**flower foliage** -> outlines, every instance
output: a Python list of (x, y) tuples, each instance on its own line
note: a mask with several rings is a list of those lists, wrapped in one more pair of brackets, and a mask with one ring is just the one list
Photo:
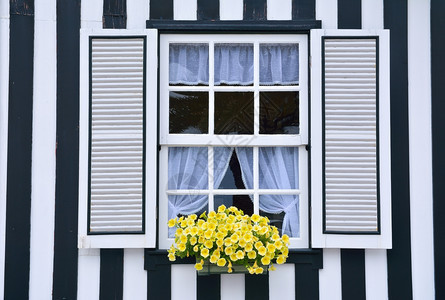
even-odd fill
[(244, 265), (251, 274), (262, 274), (264, 269), (270, 266), (270, 270), (274, 270), (273, 261), (279, 264), (285, 263), (288, 253), (289, 237), (285, 234), (280, 238), (277, 227), (268, 225), (270, 219), (254, 214), (250, 217), (234, 206), (227, 208), (222, 204), (216, 212), (212, 211), (207, 216), (205, 212), (199, 216), (195, 214), (185, 217), (171, 219), (168, 223), (169, 227), (176, 227), (175, 242), (168, 251), (169, 261), (174, 261), (178, 257), (182, 258), (195, 255), (197, 262), (194, 267), (201, 271), (205, 260), (220, 267), (228, 267), (228, 273), (232, 272), (232, 265)]

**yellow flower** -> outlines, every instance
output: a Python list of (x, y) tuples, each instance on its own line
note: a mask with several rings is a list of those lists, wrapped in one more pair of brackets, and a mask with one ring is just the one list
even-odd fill
[(272, 240), (275, 242), (279, 241), (280, 239), (279, 235), (276, 233), (275, 232), (272, 236)]
[(184, 228), (187, 226), (187, 221), (186, 220), (182, 220), (180, 223), (180, 225), (183, 229)]
[(249, 259), (255, 259), (256, 257), (256, 252), (255, 251), (251, 251), (247, 253), (249, 254), (247, 255)]
[(208, 226), (208, 224), (209, 223), (205, 222), (203, 223), (202, 223), (200, 227), (201, 227), (202, 230), (206, 230)]
[(185, 243), (181, 243), (178, 245), (178, 249), (182, 252), (185, 251), (186, 247), (186, 244)]
[(204, 242), (205, 241), (204, 236), (200, 235), (199, 234), (198, 243), (203, 244)]
[(284, 256), (280, 255), (277, 259), (278, 260), (276, 260), (278, 264), (282, 264), (285, 263), (286, 260)]
[(202, 219), (199, 219), (197, 222), (197, 226), (200, 228), (202, 228), (202, 225), (206, 222)]
[(209, 250), (207, 248), (203, 248), (202, 250), (201, 248), (201, 256), (205, 258), (207, 258), (209, 255)]
[(190, 219), (195, 220), (197, 219), (197, 215), (195, 214), (193, 214), (189, 216)]
[(276, 269), (274, 265), (272, 263), (269, 269), (272, 271), (275, 271)]
[(238, 259), (236, 254), (234, 253), (230, 255), (230, 259), (233, 261), (237, 261)]
[(258, 214), (254, 214), (251, 216), (251, 220), (256, 223), (260, 221), (260, 216)]
[(218, 247), (222, 247), (224, 243), (224, 240), (220, 239), (219, 238), (216, 242), (216, 243)]
[(203, 266), (201, 263), (196, 263), (195, 265), (195, 269), (199, 271), (200, 270), (202, 270)]
[(206, 242), (205, 240), (204, 246), (209, 249), (211, 249), (213, 246), (213, 242), (211, 240), (207, 240)]
[(249, 274), (254, 274), (255, 273), (255, 269), (251, 267), (249, 269), (248, 267)]
[(227, 247), (224, 252), (225, 252), (226, 255), (231, 255), (235, 252), (234, 251), (233, 247)]
[(236, 212), (238, 209), (236, 207), (232, 206), (230, 208), (229, 206), (229, 211), (232, 212)]
[(267, 233), (269, 229), (267, 229), (269, 228), (265, 226), (261, 228), (259, 232), (262, 236), (263, 235)]
[(210, 262), (214, 264), (217, 262), (218, 258), (218, 256), (214, 255), (213, 254), (210, 258)]
[(190, 243), (191, 245), (195, 245), (197, 243), (197, 239), (196, 236), (194, 236), (190, 238)]
[(270, 258), (266, 256), (261, 259), (261, 263), (264, 265), (269, 265), (270, 261)]
[(262, 256), (264, 256), (267, 252), (267, 251), (266, 247), (262, 246), (260, 248), (259, 246), (258, 253)]
[(208, 216), (210, 218), (215, 218), (216, 216), (216, 215), (215, 211), (211, 211)]
[(243, 251), (239, 250), (236, 252), (236, 257), (239, 259), (243, 259), (245, 255)]
[(255, 270), (256, 275), (257, 274), (262, 274), (263, 272), (263, 268), (261, 267), (257, 268)]
[(186, 235), (182, 235), (180, 238), (180, 242), (182, 243), (186, 243), (187, 241), (187, 236)]
[(168, 257), (170, 261), (175, 261), (176, 260), (176, 256), (172, 253), (170, 253), (169, 252)]
[(281, 241), (276, 241), (275, 243), (275, 247), (279, 250), (281, 250), (281, 249), (283, 245)]
[(233, 228), (233, 224), (229, 223), (227, 223), (224, 227), (225, 230), (228, 231), (232, 230)]
[(246, 242), (242, 237), (239, 241), (239, 243), (238, 243), (240, 247), (244, 248), (245, 247), (247, 243)]
[(227, 246), (231, 246), (232, 244), (232, 242), (230, 238), (226, 238), (224, 241), (224, 245)]
[[(245, 237), (243, 237), (246, 242), (251, 242), (253, 238), (252, 233), (248, 232), (243, 236)], [(249, 231), (251, 230), (250, 228)]]
[(183, 229), (182, 228), (178, 228), (176, 231), (176, 236), (179, 236), (183, 234)]
[(222, 258), (221, 258), (217, 261), (217, 265), (221, 267), (225, 265), (226, 263), (226, 259)]
[(282, 255), (286, 257), (288, 256), (288, 250), (289, 252), (288, 248), (284, 248), (283, 250), (282, 248)]
[(196, 244), (193, 248), (194, 253), (195, 252), (198, 252), (199, 250), (198, 244), (197, 246)]
[(273, 244), (268, 244), (267, 247), (268, 252), (270, 253), (274, 253), (276, 249), (275, 245)]
[(260, 230), (260, 226), (256, 225), (253, 226), (253, 231), (258, 232)]
[(206, 239), (211, 239), (212, 235), (213, 235), (214, 231), (213, 231), (209, 229), (210, 230), (205, 231), (204, 236)]
[(224, 212), (226, 210), (226, 206), (224, 205), (222, 205), (218, 207), (218, 212)]
[(177, 218), (173, 218), (175, 219), (170, 219), (168, 222), (168, 227), (170, 227), (170, 228), (175, 226), (176, 224), (176, 222)]
[(289, 244), (289, 236), (287, 234), (283, 234), (282, 236), (282, 240), (285, 244)]
[(245, 251), (248, 252), (252, 251), (253, 247), (251, 243), (247, 243), (245, 247)]
[(233, 243), (236, 243), (237, 242), (239, 238), (238, 234), (233, 234), (230, 238)]
[(190, 230), (190, 234), (193, 236), (195, 236), (198, 232), (198, 228), (195, 226), (193, 226)]
[(187, 226), (193, 226), (194, 224), (194, 220), (189, 218), (187, 220)]
[(264, 245), (261, 243), (263, 242), (259, 241), (255, 243), (255, 247), (257, 250)]
[(232, 268), (229, 267), (228, 269), (228, 273), (232, 273)]

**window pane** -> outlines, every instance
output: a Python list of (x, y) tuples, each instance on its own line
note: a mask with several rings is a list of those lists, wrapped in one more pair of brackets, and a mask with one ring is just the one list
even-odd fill
[(264, 147), (259, 149), (259, 185), (260, 189), (298, 189), (299, 185), (299, 179), (298, 148), (290, 147)]
[(243, 214), (252, 215), (254, 210), (253, 207), (253, 200), (252, 202), (253, 196), (251, 195), (215, 195), (214, 198), (214, 207), (216, 211), (220, 205), (224, 205), (227, 207), (234, 206), (240, 209), (245, 213)]
[(208, 147), (170, 147), (168, 155), (168, 190), (194, 189), (208, 189)]
[(253, 154), (252, 148), (236, 148), (235, 152), (233, 148), (223, 147), (216, 147), (214, 150), (214, 189), (240, 189), (253, 188)]
[(220, 92), (215, 94), (215, 134), (253, 134), (254, 122), (254, 93), (250, 92)]
[(299, 92), (260, 92), (260, 134), (299, 134)]
[(208, 85), (209, 71), (209, 52), (207, 44), (170, 44), (169, 49), (169, 83), (172, 85)]
[(300, 237), (300, 232), (299, 199), (299, 195), (260, 195), (259, 199), (260, 205), (260, 215), (267, 216), (270, 220), (272, 225), (276, 226), (280, 231), (281, 234), (286, 234), (291, 237)]
[[(208, 195), (169, 195), (168, 198), (169, 205), (168, 206), (168, 218), (171, 219), (177, 217), (193, 214), (197, 214), (198, 216), (203, 212), (208, 210)], [(169, 228), (169, 236), (170, 238), (174, 237), (175, 232), (177, 228)]]
[(169, 92), (169, 133), (199, 134), (208, 133), (208, 92)]
[(298, 44), (260, 44), (260, 85), (295, 85), (299, 83), (299, 57)]
[(215, 58), (215, 65), (214, 69), (215, 77), (215, 85), (253, 85), (253, 76), (254, 72), (253, 61), (254, 52), (252, 44), (215, 44), (214, 56)]

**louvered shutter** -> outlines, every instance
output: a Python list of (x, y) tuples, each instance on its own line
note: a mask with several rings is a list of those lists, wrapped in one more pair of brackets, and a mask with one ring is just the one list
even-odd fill
[(391, 248), (390, 195), (389, 90), (389, 35), (387, 31), (315, 30), (311, 32), (312, 68), (311, 92), (312, 124), (311, 139), (312, 161), (312, 247), (357, 248)]
[(83, 68), (80, 73), (87, 78), (81, 81), (81, 117), (80, 198), (79, 247), (112, 248), (155, 247), (156, 185), (156, 111), (157, 33), (152, 31), (135, 34), (127, 32), (124, 36), (103, 32), (85, 32), (82, 45), (88, 49), (88, 75)]

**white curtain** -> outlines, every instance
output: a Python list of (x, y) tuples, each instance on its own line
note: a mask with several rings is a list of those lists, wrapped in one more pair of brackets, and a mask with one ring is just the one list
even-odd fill
[(214, 155), (214, 189), (218, 189), (224, 176), (225, 175), (228, 168), (233, 151), (233, 148), (229, 147), (214, 147), (213, 151)]
[[(253, 148), (249, 147), (242, 147), (238, 148), (235, 148), (238, 159), (240, 166), (242, 177), (243, 182), (246, 189), (253, 189)], [(250, 196), (252, 200), (253, 200), (252, 196)]]
[(254, 68), (253, 61), (254, 52), (252, 44), (216, 44), (214, 49), (215, 67), (214, 66), (215, 85), (227, 84), (232, 85), (249, 85), (253, 84), (253, 72)]
[(208, 84), (209, 72), (209, 52), (207, 44), (170, 44), (169, 49), (169, 80), (170, 84), (182, 84), (189, 85)]
[(282, 85), (290, 85), (299, 83), (299, 53), (297, 44), (262, 44), (260, 47), (260, 84), (265, 85), (273, 85), (277, 84)]
[[(265, 147), (259, 149), (259, 185), (260, 189), (298, 189), (298, 148), (288, 147)], [(298, 195), (260, 195), (260, 210), (264, 211), (268, 213), (277, 214), (283, 212), (285, 213), (283, 221), (282, 232), (293, 237), (299, 237), (299, 199)]]

